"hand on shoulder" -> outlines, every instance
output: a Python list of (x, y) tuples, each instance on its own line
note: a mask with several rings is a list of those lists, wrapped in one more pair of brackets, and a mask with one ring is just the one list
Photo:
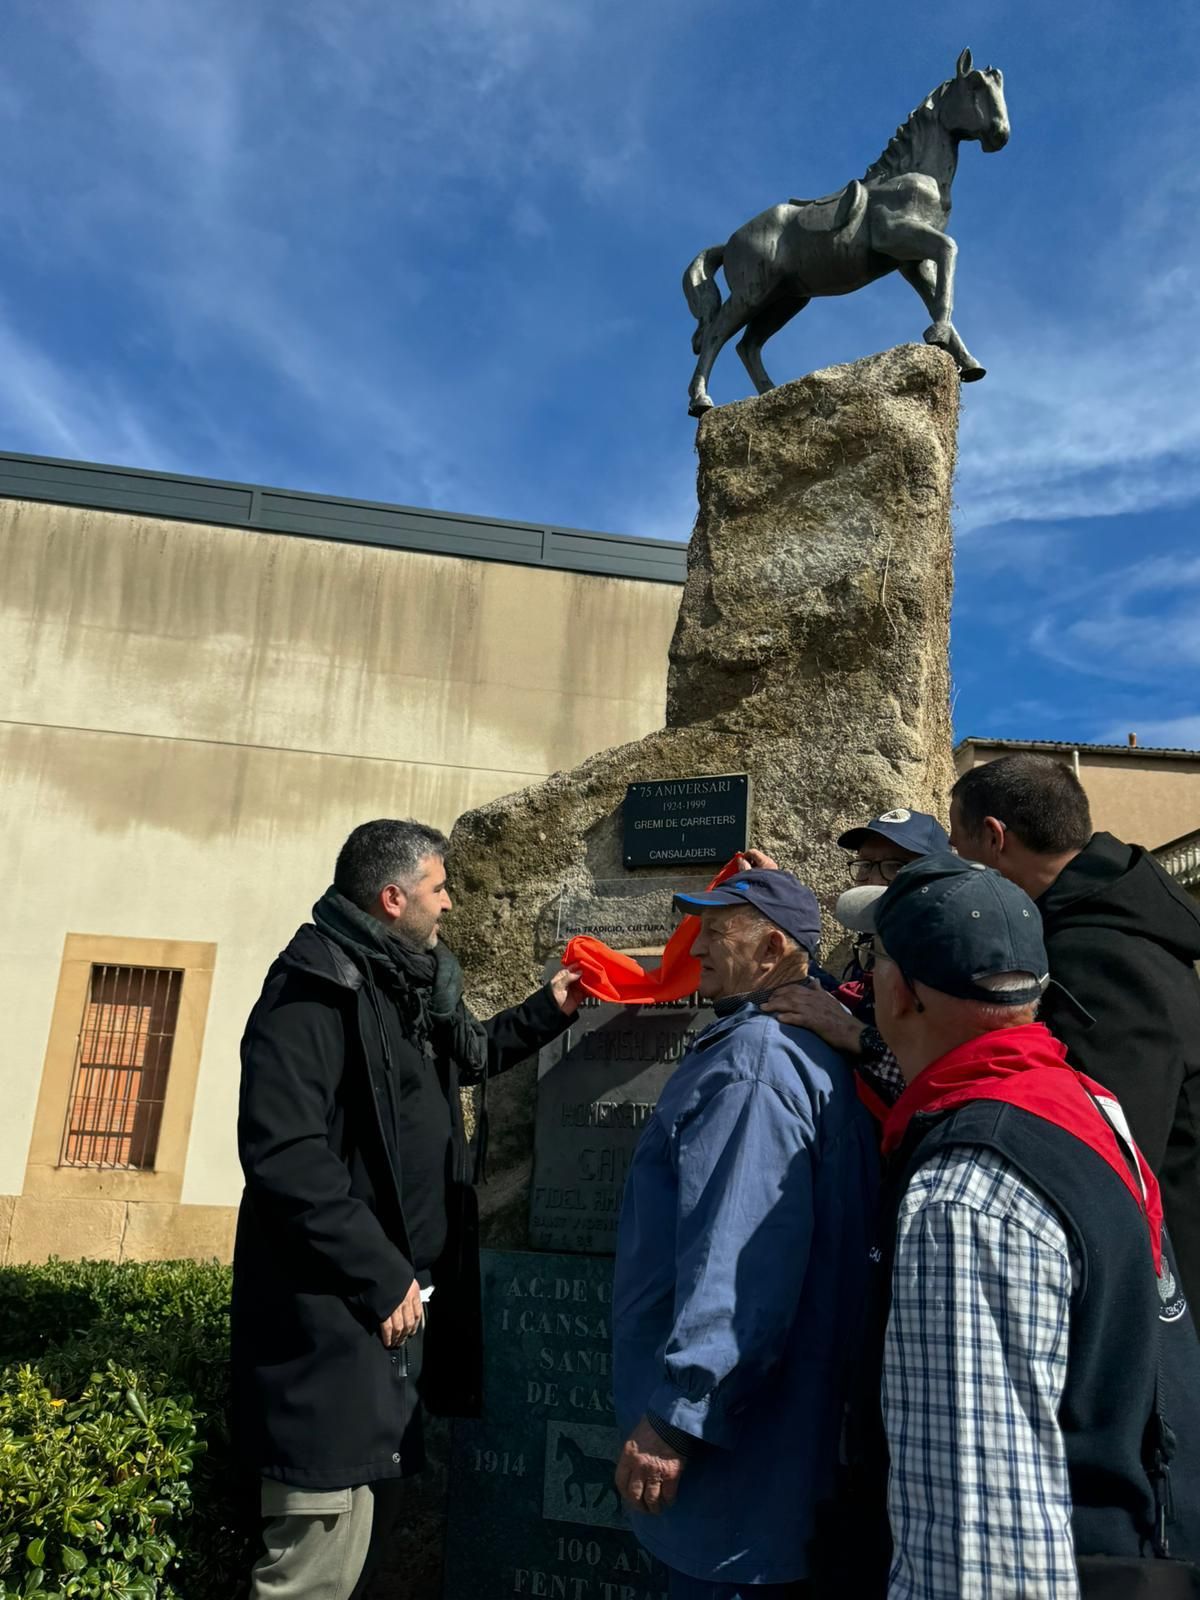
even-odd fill
[(782, 985), (760, 1007), (765, 1013), (775, 1016), (780, 1023), (809, 1030), (834, 1048), (852, 1055), (861, 1054), (861, 1038), (864, 1025), (851, 1015), (836, 998), (810, 979), (806, 982)]

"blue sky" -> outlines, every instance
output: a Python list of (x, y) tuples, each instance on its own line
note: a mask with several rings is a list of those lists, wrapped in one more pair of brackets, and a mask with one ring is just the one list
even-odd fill
[[(963, 149), (952, 226), (960, 246), (956, 324), (990, 375), (963, 393), (954, 657), (959, 734), (1200, 745), (1200, 188), (1194, 87), (1200, 67), (1200, 21), (1193, 7), (959, 0), (902, 6), (866, 0), (300, 0), (11, 0), (0, 84), (0, 447), (662, 537), (686, 537), (694, 510), (694, 426), (685, 413), (692, 324), (678, 286), (685, 263), (766, 205), (792, 194), (822, 195), (862, 172), (909, 110), (951, 70), (961, 47), (1004, 69), (1013, 136), (1003, 153)], [(919, 336), (927, 320), (911, 291), (896, 277), (841, 301), (817, 302), (766, 348), (777, 381)], [(739, 399), (750, 387), (731, 347), (716, 366), (714, 399)]]

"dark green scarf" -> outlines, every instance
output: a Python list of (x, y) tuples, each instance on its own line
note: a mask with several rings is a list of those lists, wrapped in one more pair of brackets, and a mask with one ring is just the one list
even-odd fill
[(315, 927), (350, 955), (368, 978), (395, 1000), (414, 1044), (429, 1054), (438, 1054), (440, 1044), (459, 1065), (478, 1075), (487, 1071), (487, 1033), (463, 1002), (464, 974), (454, 954), (441, 942), (430, 948), (418, 948), (355, 905), (331, 886), (312, 909)]

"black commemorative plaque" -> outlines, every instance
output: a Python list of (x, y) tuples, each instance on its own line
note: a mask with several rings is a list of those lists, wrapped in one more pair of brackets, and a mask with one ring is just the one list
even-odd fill
[[(586, 1001), (569, 1031), (539, 1052), (533, 1175), (530, 1197), (530, 1240), (535, 1249), (613, 1254), (625, 1177), (635, 1148), (662, 1089), (695, 1037), (712, 1019), (712, 1012), (695, 998), (653, 1006), (627, 1006)], [(648, 956), (642, 964), (652, 969), (658, 958)]]
[(626, 868), (723, 863), (747, 846), (750, 808), (750, 780), (747, 774), (727, 774), (639, 782), (628, 785), (623, 808), (623, 861)]
[(666, 1570), (639, 1547), (621, 1514), (612, 1478), (620, 1443), (611, 1400), (611, 1260), (484, 1250), (481, 1259), (485, 1355), (483, 1419), (454, 1424), (451, 1453), (444, 1600), (507, 1600), (511, 1597), (553, 1597), (557, 1600), (666, 1600)]

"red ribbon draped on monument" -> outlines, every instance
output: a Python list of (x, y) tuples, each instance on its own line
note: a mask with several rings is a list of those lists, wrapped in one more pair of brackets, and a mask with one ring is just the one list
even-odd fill
[[(648, 971), (633, 957), (613, 950), (601, 941), (587, 934), (569, 939), (562, 959), (564, 966), (578, 966), (581, 970), (580, 983), (585, 993), (597, 999), (622, 1004), (650, 1004), (677, 1000), (695, 993), (699, 983), (700, 963), (691, 956), (691, 947), (699, 930), (700, 920), (697, 915), (685, 915), (667, 942), (657, 970)], [(740, 856), (734, 856), (707, 886), (713, 889), (740, 870)]]

